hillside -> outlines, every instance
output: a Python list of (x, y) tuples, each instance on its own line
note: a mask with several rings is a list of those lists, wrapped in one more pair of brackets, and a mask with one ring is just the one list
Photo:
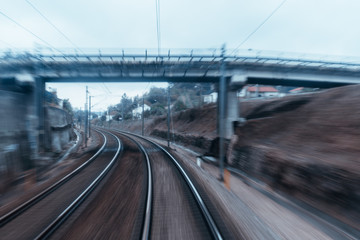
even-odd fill
[[(360, 86), (348, 86), (328, 90), (317, 93), (291, 96), (269, 100), (245, 100), (240, 105), (241, 116), (247, 119), (245, 125), (237, 128), (231, 144), (232, 148), (228, 150), (229, 164), (266, 183), (274, 189), (283, 191), (325, 209), (335, 211), (334, 215), (343, 214), (359, 220), (360, 180), (360, 144), (360, 104)], [(183, 111), (172, 116), (172, 129), (171, 139), (177, 143), (186, 145), (203, 153), (216, 150), (210, 148), (211, 144), (216, 141), (216, 105), (207, 105), (202, 108)], [(145, 131), (146, 135), (167, 138), (166, 116), (151, 120), (147, 120)], [(141, 120), (126, 124), (127, 129), (141, 133)], [(352, 210), (344, 213), (344, 209)], [(338, 208), (330, 208), (336, 205)]]
[[(210, 147), (212, 142), (216, 137), (216, 104), (208, 104), (200, 108), (195, 108), (173, 114), (171, 118), (170, 138), (172, 142), (184, 145), (197, 151), (203, 153), (207, 152)], [(149, 119), (145, 119), (144, 129), (145, 135), (167, 139), (167, 116), (161, 116)], [(142, 124), (141, 120), (129, 120), (122, 123), (112, 123), (111, 127), (119, 128), (139, 134), (141, 134), (141, 128)]]

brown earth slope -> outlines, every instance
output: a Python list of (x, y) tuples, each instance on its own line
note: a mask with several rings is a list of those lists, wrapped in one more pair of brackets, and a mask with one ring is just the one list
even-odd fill
[(242, 107), (244, 116), (248, 119), (247, 123), (236, 130), (237, 138), (231, 160), (232, 164), (247, 173), (262, 179), (274, 188), (285, 190), (290, 193), (314, 198), (328, 204), (359, 210), (360, 190), (359, 186), (360, 178), (359, 172), (360, 168), (359, 158), (360, 154), (360, 107), (357, 103), (360, 99), (360, 86), (348, 86), (328, 90), (320, 93), (292, 96), (270, 101), (254, 102), (243, 102)]
[[(233, 148), (228, 151), (229, 163), (248, 174), (264, 181), (275, 189), (281, 190), (304, 199), (309, 198), (314, 201), (345, 209), (352, 209), (355, 215), (359, 216), (360, 184), (360, 160), (360, 107), (357, 103), (360, 99), (360, 86), (348, 86), (328, 90), (317, 93), (289, 96), (283, 98), (256, 100), (242, 100), (240, 107), (241, 116), (247, 119), (245, 125), (237, 128), (231, 144)], [(171, 140), (177, 143), (188, 146), (203, 153), (211, 151), (212, 143), (216, 142), (216, 105), (207, 105), (200, 109), (192, 109), (174, 114), (171, 123)], [(146, 120), (145, 127), (145, 134), (167, 139), (167, 132), (166, 117)], [(128, 122), (123, 125), (127, 130), (141, 133), (141, 120)]]
[[(172, 114), (170, 125), (170, 138), (171, 142), (186, 146), (199, 152), (204, 153), (208, 151), (213, 141), (216, 137), (216, 104), (209, 104), (204, 106), (201, 108), (196, 108), (183, 111)], [(151, 119), (145, 119), (144, 130), (145, 135), (167, 139), (167, 119), (165, 115)], [(142, 120), (130, 120), (123, 123), (113, 122), (110, 127), (121, 129), (139, 134), (141, 134)]]

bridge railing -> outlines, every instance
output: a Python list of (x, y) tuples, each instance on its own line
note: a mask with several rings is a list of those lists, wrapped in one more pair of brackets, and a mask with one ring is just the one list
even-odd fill
[[(221, 49), (210, 48), (204, 49), (160, 49), (160, 51), (157, 49), (114, 49), (110, 48), (100, 49), (62, 49), (57, 51), (47, 48), (33, 49), (28, 50), (22, 49), (0, 51), (0, 59), (1, 63), (29, 61), (42, 61), (46, 62), (57, 61), (61, 62), (84, 61), (131, 61), (173, 61), (190, 62), (201, 61), (206, 62), (210, 61), (217, 62), (224, 58), (221, 54)], [(229, 49), (225, 52), (224, 60), (228, 62), (265, 63), (272, 64), (302, 66), (323, 67), (356, 69), (360, 69), (360, 57), (337, 56), (331, 55), (320, 55), (296, 53), (269, 51), (263, 51), (250, 49), (233, 51)]]

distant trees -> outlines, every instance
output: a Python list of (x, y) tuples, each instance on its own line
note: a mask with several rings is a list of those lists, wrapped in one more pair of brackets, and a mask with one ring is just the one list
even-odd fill
[(167, 89), (163, 88), (154, 87), (150, 88), (149, 92), (144, 95), (145, 100), (151, 104), (160, 104), (161, 106), (165, 106), (167, 103)]
[[(138, 95), (132, 98), (125, 93), (123, 94), (119, 103), (108, 107), (107, 112), (103, 115), (112, 114), (112, 120), (118, 121), (132, 119), (132, 111), (137, 107), (142, 105), (143, 101), (150, 106), (150, 110), (144, 112), (144, 117), (164, 115), (167, 114), (168, 88), (151, 87), (149, 91), (142, 96)], [(202, 101), (202, 95), (208, 93), (211, 88), (211, 84), (179, 83), (170, 84), (170, 95), (171, 107), (173, 111), (180, 111), (201, 105)]]
[(166, 114), (166, 111), (163, 104), (157, 103), (153, 104), (152, 104), (151, 108), (149, 113), (151, 114), (149, 115), (155, 115), (157, 116)]
[(63, 106), (62, 106), (65, 111), (67, 111), (72, 117), (74, 114), (73, 109), (71, 104), (69, 100), (70, 99), (64, 99), (63, 102)]
[(186, 107), (184, 103), (180, 100), (179, 100), (175, 102), (173, 106), (173, 110), (176, 111), (181, 111), (186, 109)]

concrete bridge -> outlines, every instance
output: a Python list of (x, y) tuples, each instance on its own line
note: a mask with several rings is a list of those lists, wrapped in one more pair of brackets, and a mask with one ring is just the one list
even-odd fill
[(360, 83), (360, 60), (356, 62), (334, 60), (330, 61), (283, 57), (249, 56), (226, 55), (224, 52), (198, 53), (191, 51), (187, 53), (173, 53), (169, 51), (163, 54), (151, 54), (146, 51), (135, 54), (122, 52), (117, 54), (102, 54), (101, 52), (89, 54), (68, 53), (60, 54), (38, 54), (6, 55), (0, 58), (0, 80), (17, 79), (21, 81), (36, 81), (39, 95), (43, 93), (44, 83), (49, 82), (198, 82), (209, 82), (218, 83), (222, 76), (226, 82), (226, 92), (236, 91), (246, 84), (256, 84), (313, 87), (325, 88)]
[[(166, 54), (159, 55), (155, 54), (148, 54), (146, 50), (143, 54), (104, 54), (100, 53), (94, 54), (76, 54), (72, 53), (56, 54), (28, 54), (3, 56), (0, 60), (0, 79), (17, 77), (22, 74), (28, 74), (33, 78), (48, 82), (144, 82), (148, 81), (157, 82), (217, 82), (223, 74), (228, 80), (230, 86), (242, 85), (246, 83), (255, 83), (273, 85), (280, 85), (322, 87), (329, 87), (359, 83), (360, 71), (360, 60), (356, 62), (332, 61), (274, 57), (258, 56), (235, 56), (218, 53), (208, 54), (195, 54), (191, 51), (187, 54), (172, 54), (170, 51)], [(226, 67), (222, 73), (221, 67), (223, 63)]]
[(316, 60), (284, 57), (226, 55), (225, 51), (208, 53), (195, 53), (191, 51), (187, 53), (173, 53), (169, 49), (168, 53), (152, 54), (145, 50), (143, 53), (134, 54), (122, 52), (118, 54), (104, 54), (100, 52), (89, 54), (68, 53), (58, 54), (22, 54), (18, 55), (8, 54), (0, 58), (0, 79), (2, 83), (9, 81), (34, 82), (36, 87), (35, 98), (36, 114), (39, 120), (38, 130), (40, 142), (43, 137), (44, 120), (43, 101), (46, 82), (194, 82), (198, 83), (205, 82), (219, 83), (218, 87), (219, 91), (220, 127), (219, 131), (221, 138), (230, 138), (232, 134), (232, 122), (238, 120), (239, 116), (238, 109), (238, 102), (236, 92), (246, 84), (255, 84), (295, 86), (326, 88), (360, 83), (360, 61)]

